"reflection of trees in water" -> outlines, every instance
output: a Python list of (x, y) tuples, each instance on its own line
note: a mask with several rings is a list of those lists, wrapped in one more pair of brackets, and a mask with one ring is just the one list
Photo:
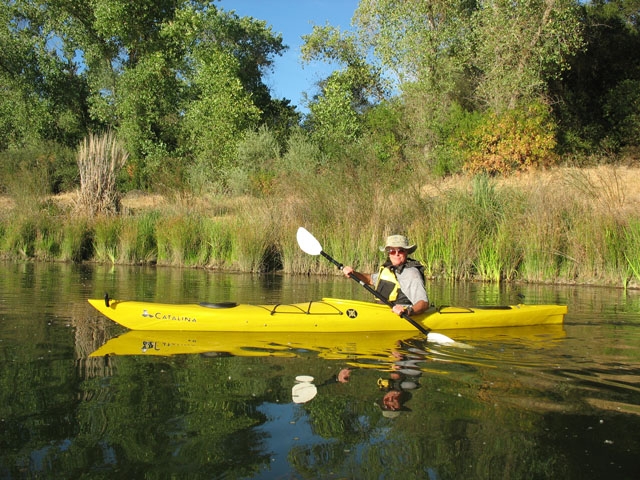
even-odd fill
[[(254, 362), (243, 367), (237, 363), (247, 359), (233, 358), (220, 358), (210, 359), (198, 356), (182, 356), (166, 358), (134, 357), (112, 357), (112, 368), (118, 375), (92, 378), (83, 382), (82, 387), (88, 400), (78, 411), (78, 422), (81, 431), (76, 440), (91, 450), (108, 448), (113, 461), (136, 476), (176, 473), (218, 476), (225, 474), (235, 476), (250, 476), (269, 462), (269, 453), (259, 450), (265, 439), (253, 428), (265, 422), (266, 418), (257, 408), (265, 401), (285, 401), (280, 376), (273, 376), (273, 365)], [(247, 368), (252, 371), (251, 377), (246, 375)], [(88, 445), (100, 445), (94, 449)]]
[(74, 304), (75, 309), (72, 313), (71, 318), (71, 324), (74, 329), (74, 343), (77, 367), (79, 375), (84, 378), (100, 377), (113, 375), (109, 358), (90, 358), (89, 355), (108, 340), (113, 335), (109, 332), (114, 328), (113, 322), (101, 315), (96, 315), (94, 309), (87, 303), (81, 304)]
[[(302, 476), (329, 476), (337, 473), (360, 478), (386, 478), (393, 473), (393, 478), (562, 478), (568, 471), (560, 445), (546, 442), (545, 423), (538, 413), (504, 404), (503, 399), (519, 382), (506, 379), (498, 381), (506, 373), (498, 371), (496, 398), (490, 403), (486, 402), (486, 385), (480, 381), (482, 368), (452, 363), (440, 368), (440, 373), (426, 373), (426, 368), (420, 376), (420, 388), (411, 388), (410, 408), (389, 419), (376, 405), (380, 400), (379, 382), (391, 389), (404, 381), (410, 383), (417, 380), (403, 374), (388, 382), (380, 382), (381, 375), (391, 379), (390, 370), (383, 373), (374, 369), (356, 369), (347, 385), (333, 384), (325, 388), (319, 387), (317, 396), (303, 407), (308, 413), (313, 432), (325, 440), (311, 445), (299, 445), (289, 451), (289, 461)], [(413, 365), (425, 365), (429, 360), (425, 356), (420, 363), (414, 351)], [(406, 368), (407, 357), (401, 357), (400, 362)]]

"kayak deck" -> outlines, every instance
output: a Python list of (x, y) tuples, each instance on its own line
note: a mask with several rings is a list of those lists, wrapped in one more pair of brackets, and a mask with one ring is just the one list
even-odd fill
[[(112, 300), (106, 299), (89, 299), (91, 305), (108, 318), (131, 330), (211, 331), (222, 332), (365, 332), (414, 331), (415, 327), (391, 311), (386, 305), (368, 302), (330, 298), (293, 304), (259, 305), (229, 303), (175, 304)], [(423, 314), (411, 318), (428, 329), (440, 330), (561, 324), (568, 307), (560, 305), (513, 305), (492, 307), (448, 307), (432, 308)]]

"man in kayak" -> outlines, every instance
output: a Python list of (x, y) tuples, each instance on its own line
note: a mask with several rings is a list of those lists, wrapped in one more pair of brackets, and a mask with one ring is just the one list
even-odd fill
[(398, 315), (405, 313), (409, 315), (419, 315), (428, 309), (430, 304), (425, 286), (424, 267), (417, 261), (407, 256), (416, 250), (416, 245), (410, 245), (407, 237), (400, 235), (392, 235), (387, 238), (384, 248), (379, 249), (388, 255), (387, 259), (381, 266), (378, 273), (368, 274), (357, 272), (350, 266), (343, 267), (343, 272), (347, 277), (353, 275), (361, 281), (371, 286), (393, 304), (392, 311)]

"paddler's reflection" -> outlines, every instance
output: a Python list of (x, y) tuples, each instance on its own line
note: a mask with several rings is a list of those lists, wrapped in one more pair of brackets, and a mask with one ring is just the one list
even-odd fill
[(418, 364), (425, 360), (424, 356), (419, 354), (417, 349), (408, 345), (403, 342), (399, 342), (398, 349), (391, 352), (393, 360), (392, 367), (392, 371), (387, 378), (379, 378), (377, 382), (378, 388), (385, 392), (382, 398), (376, 403), (380, 408), (384, 417), (389, 418), (395, 418), (399, 416), (401, 412), (412, 411), (404, 405), (411, 399), (411, 392), (419, 387), (418, 379), (422, 373)]
[(390, 418), (396, 418), (403, 412), (412, 411), (404, 405), (411, 399), (411, 395), (410, 391), (417, 389), (419, 385), (414, 377), (408, 377), (405, 373), (393, 372), (386, 378), (379, 378), (377, 382), (378, 388), (385, 392), (382, 398), (375, 404), (381, 409), (383, 417)]
[[(390, 373), (387, 378), (378, 378), (377, 383), (378, 389), (384, 391), (384, 395), (375, 403), (381, 410), (384, 417), (394, 418), (404, 411), (411, 411), (405, 405), (411, 398), (411, 392), (420, 387), (418, 380), (422, 373), (419, 364), (425, 361), (426, 352), (415, 345), (404, 342), (398, 342), (396, 350), (391, 351)], [(347, 367), (340, 369), (337, 373), (318, 385), (313, 384), (313, 377), (305, 375), (296, 376), (296, 383), (292, 390), (292, 398), (295, 403), (305, 403), (313, 399), (318, 394), (318, 389), (334, 384), (345, 384), (350, 382), (353, 368)]]
[(347, 367), (342, 369), (336, 374), (329, 378), (322, 383), (317, 386), (319, 387), (323, 387), (338, 383), (344, 384), (349, 382), (351, 377), (352, 368)]

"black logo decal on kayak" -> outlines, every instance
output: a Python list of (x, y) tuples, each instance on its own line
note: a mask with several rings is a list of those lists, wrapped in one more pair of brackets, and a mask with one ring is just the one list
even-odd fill
[(355, 319), (358, 315), (357, 311), (354, 309), (348, 309), (346, 312), (347, 316), (352, 319)]
[(142, 313), (142, 317), (147, 318), (155, 318), (159, 320), (164, 320), (184, 322), (193, 322), (194, 324), (198, 320), (194, 317), (183, 316), (171, 314), (165, 314), (161, 312), (157, 312), (154, 314), (149, 313), (145, 308)]

